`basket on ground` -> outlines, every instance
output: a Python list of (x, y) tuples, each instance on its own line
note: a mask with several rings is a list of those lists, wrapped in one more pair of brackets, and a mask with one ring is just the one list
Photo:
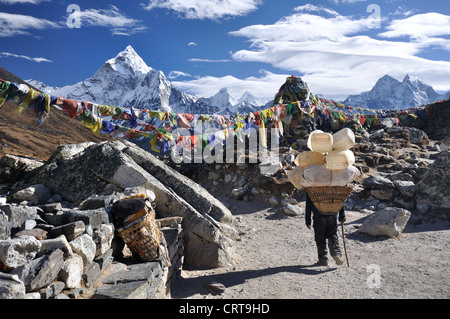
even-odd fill
[(316, 208), (323, 214), (328, 215), (338, 213), (341, 208), (353, 189), (352, 187), (344, 186), (326, 186), (322, 187), (309, 187), (305, 188), (311, 200)]
[(154, 211), (150, 210), (146, 208), (124, 220), (124, 226), (117, 230), (121, 238), (122, 238), (133, 254), (137, 254), (142, 260), (147, 262), (156, 260), (159, 256), (159, 248), (161, 241), (161, 233), (157, 225)]

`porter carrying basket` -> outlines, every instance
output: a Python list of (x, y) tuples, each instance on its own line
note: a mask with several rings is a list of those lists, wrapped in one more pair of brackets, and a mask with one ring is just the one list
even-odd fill
[(316, 208), (323, 214), (327, 215), (331, 215), (339, 212), (342, 207), (343, 207), (344, 203), (350, 194), (353, 188), (346, 186), (325, 186), (323, 187), (309, 187), (305, 188), (311, 200)]
[(117, 230), (120, 236), (133, 254), (137, 254), (143, 261), (147, 262), (156, 260), (159, 256), (159, 251), (161, 240), (161, 233), (157, 225), (155, 218), (155, 212), (145, 207), (144, 209), (128, 218), (124, 222), (124, 226)]

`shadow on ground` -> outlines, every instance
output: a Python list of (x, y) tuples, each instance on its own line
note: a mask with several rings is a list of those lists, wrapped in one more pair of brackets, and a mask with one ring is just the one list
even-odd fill
[(314, 264), (312, 265), (296, 265), (275, 267), (256, 270), (232, 271), (227, 273), (207, 275), (191, 278), (178, 277), (173, 287), (172, 294), (172, 298), (179, 299), (188, 298), (196, 294), (206, 295), (211, 293), (204, 286), (215, 282), (224, 284), (226, 288), (228, 288), (242, 284), (247, 280), (260, 277), (273, 275), (278, 273), (289, 272), (307, 275), (319, 275), (336, 269), (334, 268), (325, 268)]

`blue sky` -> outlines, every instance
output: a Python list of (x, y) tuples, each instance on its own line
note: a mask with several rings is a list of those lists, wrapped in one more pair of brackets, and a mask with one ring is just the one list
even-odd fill
[(418, 77), (440, 91), (450, 91), (450, 1), (434, 0), (333, 0), (311, 1), (289, 0), (158, 0), (120, 1), (0, 0), (0, 65), (24, 79), (35, 79), (52, 86), (62, 86), (76, 83), (92, 76), (103, 63), (131, 45), (150, 67), (163, 71), (176, 87), (193, 94), (210, 97), (226, 86), (237, 99), (247, 90), (259, 97), (273, 98), (286, 77), (292, 75), (301, 76), (309, 85), (313, 93), (339, 100), (370, 89), (381, 76), (388, 74), (401, 81), (406, 74)]

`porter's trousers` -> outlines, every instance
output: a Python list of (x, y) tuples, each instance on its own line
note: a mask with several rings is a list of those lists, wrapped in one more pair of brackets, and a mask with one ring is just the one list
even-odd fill
[(341, 252), (338, 239), (337, 230), (337, 220), (336, 215), (332, 215), (313, 220), (313, 225), (315, 236), (315, 240), (317, 247), (319, 260), (327, 261), (327, 241), (331, 256), (341, 256)]

